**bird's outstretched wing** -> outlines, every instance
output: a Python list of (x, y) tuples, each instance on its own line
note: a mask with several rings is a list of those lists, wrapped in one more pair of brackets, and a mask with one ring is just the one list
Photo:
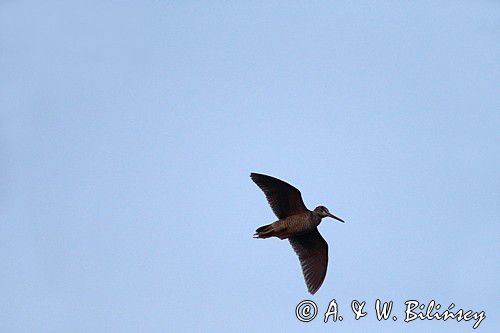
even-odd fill
[(279, 219), (283, 219), (289, 216), (306, 212), (308, 211), (303, 201), (299, 190), (291, 185), (285, 182), (273, 177), (261, 174), (251, 173), (250, 177), (261, 189), (265, 194), (268, 201), (274, 213)]
[(313, 231), (289, 238), (289, 241), (299, 258), (306, 284), (309, 292), (313, 294), (319, 289), (325, 279), (328, 263), (328, 245), (319, 232), (316, 227)]

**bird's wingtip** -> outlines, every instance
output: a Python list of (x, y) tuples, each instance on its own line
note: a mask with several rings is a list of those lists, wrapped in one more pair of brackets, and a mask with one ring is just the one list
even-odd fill
[(259, 179), (260, 174), (253, 172), (251, 174), (250, 172), (250, 177), (255, 183), (257, 179)]

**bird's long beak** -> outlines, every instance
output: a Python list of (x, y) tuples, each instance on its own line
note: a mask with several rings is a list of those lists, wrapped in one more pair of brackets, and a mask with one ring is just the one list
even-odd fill
[(338, 217), (330, 213), (328, 213), (328, 216), (337, 220), (343, 223), (345, 223), (345, 221)]

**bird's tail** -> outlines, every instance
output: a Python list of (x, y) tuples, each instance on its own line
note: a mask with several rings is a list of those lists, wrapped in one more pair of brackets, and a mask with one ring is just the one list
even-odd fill
[(275, 236), (277, 236), (272, 224), (268, 224), (260, 227), (257, 229), (253, 237), (256, 238), (263, 238), (263, 239)]

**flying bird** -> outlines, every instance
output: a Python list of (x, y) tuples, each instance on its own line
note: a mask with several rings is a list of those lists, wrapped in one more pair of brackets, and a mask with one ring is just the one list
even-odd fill
[(324, 281), (326, 274), (328, 262), (328, 245), (317, 229), (323, 218), (330, 217), (344, 223), (342, 219), (330, 213), (326, 207), (320, 205), (311, 211), (306, 207), (303, 201), (299, 190), (286, 182), (270, 176), (256, 173), (251, 173), (250, 177), (259, 187), (264, 193), (270, 206), (275, 214), (278, 218), (278, 220), (270, 224), (259, 227), (254, 235), (254, 238), (262, 238), (277, 237), (281, 239), (288, 239), (299, 259), (306, 284), (309, 292), (312, 294), (316, 293)]

